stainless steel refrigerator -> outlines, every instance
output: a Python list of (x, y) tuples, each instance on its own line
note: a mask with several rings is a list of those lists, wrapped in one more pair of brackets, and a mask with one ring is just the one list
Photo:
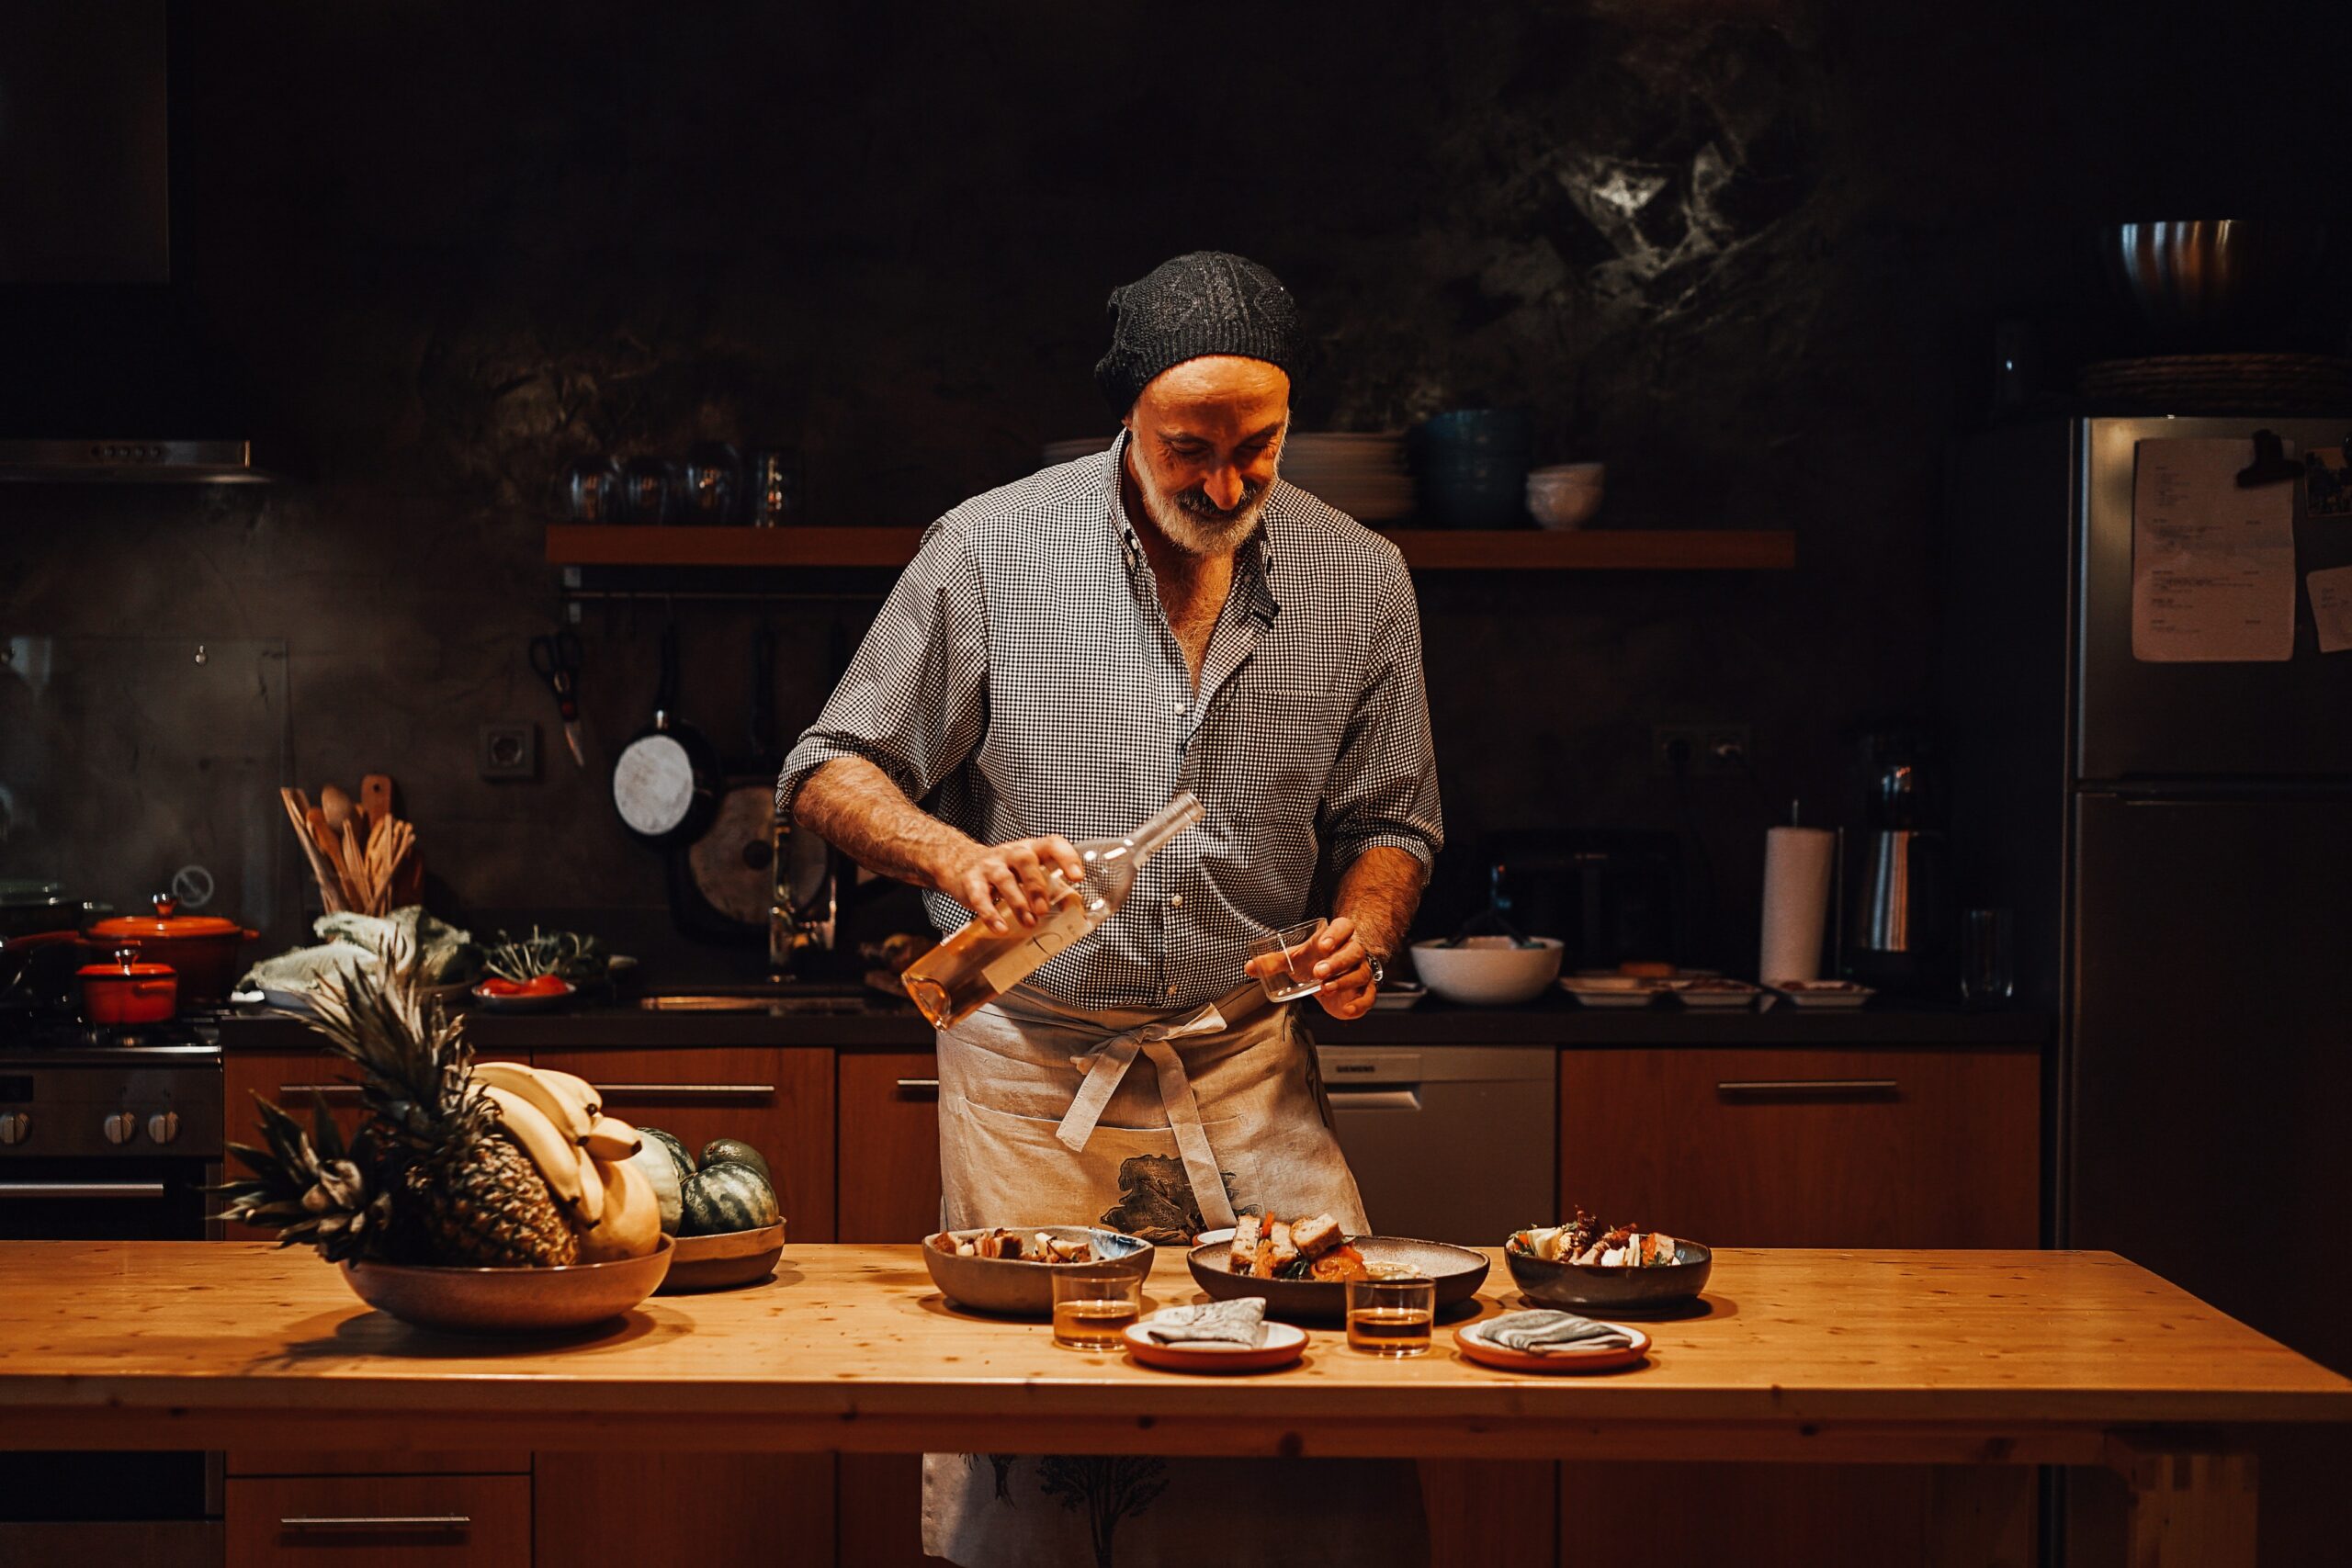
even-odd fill
[[(2278, 434), (2296, 455), (2345, 453), (2350, 414), (2333, 418), (2085, 418), (2008, 427), (1966, 442), (1954, 451), (1944, 565), (1945, 715), (1952, 767), (1953, 863), (1962, 904), (2015, 910), (2019, 998), (2055, 1010), (2061, 1026), (2045, 1082), (2048, 1243), (2119, 1251), (2335, 1370), (2352, 1373), (2352, 652), (2321, 653), (2303, 573), (2352, 563), (2352, 517), (2312, 516), (2304, 482), (2296, 480), (2293, 657), (2282, 662), (2143, 662), (2133, 655), (2134, 463), (2145, 440)], [(2264, 1562), (2340, 1562), (2341, 1532), (2321, 1528), (2352, 1464), (2352, 1440), (2301, 1438), (2263, 1449)]]

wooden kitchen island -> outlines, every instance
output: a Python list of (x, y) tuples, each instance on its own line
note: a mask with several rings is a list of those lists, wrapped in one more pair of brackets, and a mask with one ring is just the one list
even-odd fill
[[(2352, 1422), (2352, 1384), (2120, 1258), (2098, 1253), (1721, 1250), (1703, 1312), (1646, 1324), (1656, 1344), (1645, 1365), (1615, 1374), (1524, 1378), (1461, 1360), (1446, 1326), (1430, 1357), (1390, 1362), (1349, 1353), (1337, 1332), (1316, 1332), (1301, 1366), (1248, 1378), (1182, 1377), (1054, 1348), (1046, 1325), (978, 1318), (945, 1303), (911, 1247), (814, 1244), (788, 1248), (774, 1281), (729, 1293), (655, 1298), (606, 1329), (539, 1343), (463, 1340), (417, 1332), (366, 1309), (315, 1254), (254, 1244), (0, 1243), (0, 1448), (574, 1450), (628, 1445), (707, 1452), (1004, 1450), (1116, 1453), (2101, 1465), (2129, 1483), (2133, 1568), (2253, 1562), (2256, 1477), (2245, 1438), (2271, 1423)], [(1163, 1250), (1147, 1292), (1158, 1305), (1196, 1297), (1181, 1257)], [(1518, 1303), (1499, 1258), (1477, 1303), (1484, 1315)]]

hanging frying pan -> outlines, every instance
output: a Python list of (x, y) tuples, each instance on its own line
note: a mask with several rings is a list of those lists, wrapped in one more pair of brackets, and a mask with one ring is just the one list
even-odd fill
[(705, 941), (765, 941), (771, 908), (776, 897), (775, 789), (782, 761), (774, 740), (775, 639), (764, 624), (754, 633), (745, 751), (726, 761), (721, 788), (710, 823), (684, 853), (685, 876), (673, 885), (675, 913), (682, 930)]
[(675, 716), (679, 674), (677, 631), (674, 620), (663, 627), (661, 649), (661, 675), (652, 723), (622, 748), (611, 778), (615, 805), (626, 830), (644, 843), (664, 849), (689, 844), (702, 834), (715, 814), (718, 774), (716, 752), (699, 733)]

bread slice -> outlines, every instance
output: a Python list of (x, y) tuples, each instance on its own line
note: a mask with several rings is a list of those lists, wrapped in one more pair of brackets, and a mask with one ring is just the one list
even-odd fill
[(1277, 1272), (1299, 1258), (1293, 1227), (1286, 1222), (1275, 1220), (1271, 1223), (1268, 1239), (1272, 1266)]
[(1318, 1257), (1340, 1245), (1343, 1237), (1339, 1223), (1326, 1212), (1298, 1222), (1292, 1228), (1293, 1240), (1299, 1252), (1311, 1259)]
[(1246, 1213), (1238, 1217), (1229, 1247), (1228, 1268), (1233, 1274), (1245, 1274), (1254, 1267), (1260, 1245), (1263, 1237), (1263, 1223), (1261, 1214)]

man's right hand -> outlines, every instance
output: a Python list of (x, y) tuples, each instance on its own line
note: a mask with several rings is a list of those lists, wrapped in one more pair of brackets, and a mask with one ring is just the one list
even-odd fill
[(958, 900), (996, 932), (1008, 931), (1014, 922), (1034, 927), (1049, 908), (1055, 891), (1047, 877), (1057, 868), (1073, 887), (1083, 881), (1084, 864), (1070, 841), (1057, 834), (991, 846), (976, 846), (971, 852), (951, 862), (934, 884), (938, 890)]

